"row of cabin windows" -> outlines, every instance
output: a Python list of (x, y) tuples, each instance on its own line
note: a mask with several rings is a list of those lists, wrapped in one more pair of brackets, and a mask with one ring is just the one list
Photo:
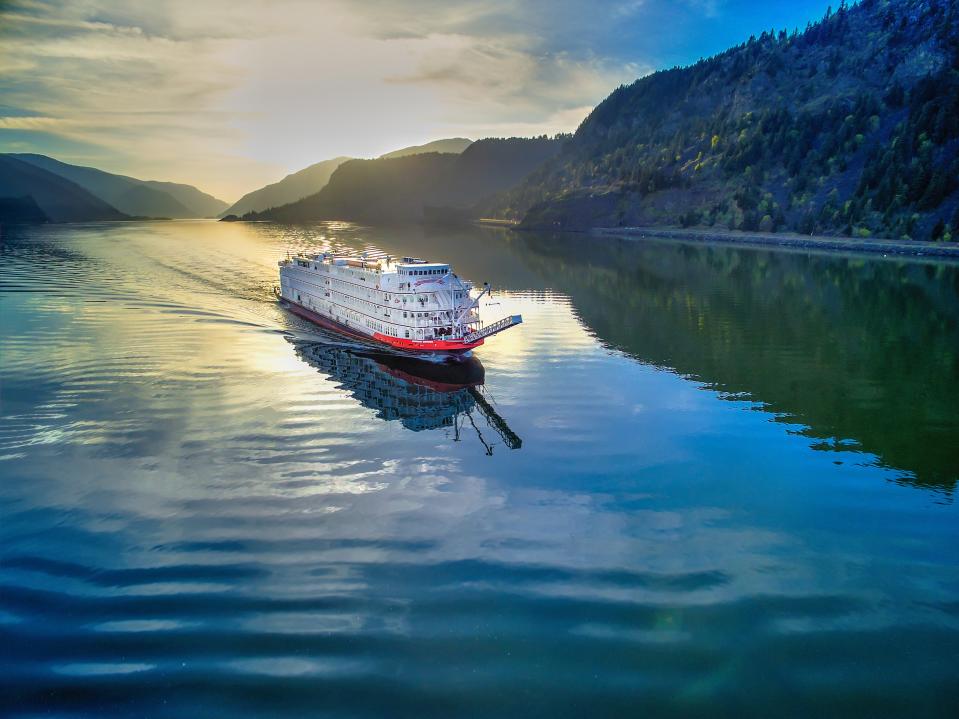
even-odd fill
[(447, 274), (448, 270), (432, 269), (426, 270), (407, 270), (405, 274), (412, 275), (432, 275)]
[[(341, 303), (358, 304), (366, 307), (373, 312), (381, 307), (363, 300), (358, 300), (348, 295), (344, 295), (337, 298)], [(434, 312), (403, 312), (403, 318), (424, 318), (443, 319), (443, 317)], [(385, 316), (390, 316), (390, 309), (386, 308)], [(446, 319), (449, 319), (450, 312), (441, 313), (446, 315)]]
[[(382, 323), (362, 317), (357, 313), (345, 308), (329, 305), (327, 310), (330, 316), (335, 316), (338, 320), (341, 316), (340, 313), (342, 310), (342, 317), (347, 319), (347, 325), (351, 319), (358, 323), (363, 322), (370, 329), (396, 337), (400, 337), (397, 328), (388, 325), (384, 327)], [(420, 338), (424, 337), (425, 331), (422, 328), (415, 330)], [(405, 328), (403, 337), (410, 338), (410, 330)], [(301, 294), (297, 293), (297, 301), (302, 302)], [(309, 303), (312, 307), (312, 301), (308, 300)]]
[[(361, 306), (371, 312), (375, 312), (384, 306), (367, 300), (356, 298), (348, 293), (336, 293), (342, 296), (338, 298), (342, 303), (357, 305)], [(405, 318), (409, 316), (416, 317), (427, 317), (432, 316), (436, 312), (408, 312), (404, 311), (403, 316)], [(327, 284), (340, 285), (345, 285), (346, 289), (351, 289), (349, 283), (342, 283), (334, 279), (331, 283), (328, 279)], [(428, 296), (424, 295), (416, 295), (416, 299), (423, 303), (429, 300)], [(331, 292), (325, 291), (324, 296), (329, 297)], [(458, 300), (461, 292), (456, 292), (455, 295)], [(391, 297), (389, 294), (384, 293), (387, 300)], [(386, 307), (386, 313), (389, 314), (390, 307)], [(405, 296), (402, 303), (406, 303)]]
[[(355, 286), (351, 283), (334, 279), (332, 280), (326, 280), (326, 283), (343, 288), (351, 288)], [(465, 294), (463, 291), (454, 291), (454, 298), (457, 300), (462, 300)], [(417, 295), (416, 298), (419, 302), (429, 301), (428, 297), (424, 295)], [(382, 292), (384, 301), (390, 301), (392, 298), (390, 293), (386, 292)], [(404, 303), (408, 300), (404, 297), (401, 299)]]
[[(343, 290), (348, 290), (352, 291), (356, 286), (351, 283), (334, 279), (332, 280), (326, 280), (326, 283)], [(422, 304), (431, 301), (430, 293), (424, 294), (416, 294), (414, 299)], [(391, 293), (381, 291), (384, 301), (389, 302), (392, 298)], [(460, 291), (455, 291), (454, 296), (455, 300), (462, 300), (464, 292)], [(408, 301), (406, 296), (402, 296), (401, 299), (404, 304)], [(438, 298), (432, 298), (434, 301), (439, 302)], [(360, 302), (365, 302), (362, 300), (356, 300)]]
[(340, 302), (350, 304), (361, 306), (371, 312), (376, 311), (380, 306), (368, 301), (359, 299), (344, 293), (334, 293), (340, 296), (338, 298)]

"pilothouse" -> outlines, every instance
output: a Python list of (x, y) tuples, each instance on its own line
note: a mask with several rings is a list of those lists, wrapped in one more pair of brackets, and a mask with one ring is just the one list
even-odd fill
[(370, 339), (404, 351), (430, 353), (463, 354), (482, 344), (485, 338), (523, 322), (520, 315), (508, 316), (485, 325), (479, 314), (480, 299), (491, 291), (488, 283), (474, 296), (472, 283), (456, 276), (449, 264), (408, 257), (396, 262), (392, 257), (369, 259), (365, 256), (350, 256), (323, 253), (314, 255), (298, 255), (279, 262), (280, 286), (276, 294), (296, 313), (321, 325), (362, 338)]

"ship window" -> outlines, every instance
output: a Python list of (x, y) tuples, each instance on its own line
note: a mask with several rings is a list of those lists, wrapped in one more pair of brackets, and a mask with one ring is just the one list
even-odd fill
[(409, 336), (409, 331), (407, 331), (409, 330), (405, 331), (405, 337), (408, 338)]

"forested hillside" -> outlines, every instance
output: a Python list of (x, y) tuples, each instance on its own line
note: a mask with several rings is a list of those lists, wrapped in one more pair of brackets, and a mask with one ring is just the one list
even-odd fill
[(721, 54), (688, 67), (661, 71), (616, 90), (589, 115), (559, 156), (532, 174), (523, 184), (484, 206), (486, 214), (520, 220), (526, 227), (578, 228), (659, 224), (700, 225), (735, 229), (949, 240), (959, 235), (959, 0), (866, 0), (852, 7), (842, 4), (803, 31), (771, 30)]
[(562, 139), (543, 136), (536, 138), (487, 139), (471, 143), (461, 154), (445, 153), (429, 153), (369, 160), (351, 160), (340, 165), (320, 192), (296, 202), (257, 213), (247, 213), (242, 219), (290, 222), (329, 219), (375, 222), (419, 221), (427, 208), (461, 210), (471, 208), (485, 198), (513, 187), (531, 172), (559, 151)]

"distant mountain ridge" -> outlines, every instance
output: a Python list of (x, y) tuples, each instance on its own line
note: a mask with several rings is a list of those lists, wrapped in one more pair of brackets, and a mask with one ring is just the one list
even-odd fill
[(287, 205), (245, 215), (243, 219), (297, 222), (324, 219), (338, 219), (373, 223), (422, 220), (427, 208), (469, 209), (486, 197), (512, 187), (545, 161), (559, 152), (562, 139), (542, 137), (538, 138), (487, 139), (471, 143), (461, 154), (431, 152), (365, 160), (351, 160), (340, 165), (320, 192)]
[(35, 222), (47, 220), (54, 222), (82, 222), (123, 220), (129, 217), (72, 181), (10, 155), (0, 154), (0, 222)]
[(561, 153), (517, 186), (484, 207), (490, 215), (522, 221), (524, 227), (562, 229), (668, 224), (753, 230), (942, 239), (959, 237), (959, 0), (866, 0), (850, 8), (843, 2), (801, 33), (767, 31), (734, 48), (691, 66), (660, 71), (617, 89), (590, 114)]
[(8, 157), (33, 165), (71, 181), (127, 215), (145, 217), (178, 218), (213, 217), (227, 207), (226, 203), (189, 185), (158, 181), (146, 181), (131, 177), (107, 172), (96, 168), (69, 164), (44, 155), (28, 153), (9, 153)]
[(325, 186), (336, 169), (351, 158), (344, 156), (316, 163), (302, 170), (288, 175), (278, 182), (270, 184), (247, 194), (227, 209), (221, 212), (221, 216), (234, 215), (241, 216), (249, 212), (260, 211), (290, 203), (317, 192)]
[(448, 138), (432, 141), (423, 145), (411, 146), (392, 151), (382, 155), (377, 159), (389, 159), (418, 154), (435, 153), (448, 153), (459, 154), (465, 151), (474, 142), (466, 138)]
[[(342, 156), (316, 163), (304, 169), (286, 176), (281, 180), (249, 193), (245, 195), (230, 207), (220, 213), (221, 217), (232, 215), (242, 216), (251, 212), (260, 212), (292, 203), (321, 191), (326, 185), (335, 170), (345, 162), (354, 158)], [(378, 159), (389, 159), (429, 153), (461, 153), (474, 142), (466, 138), (446, 138), (415, 146), (406, 147), (381, 155)]]

